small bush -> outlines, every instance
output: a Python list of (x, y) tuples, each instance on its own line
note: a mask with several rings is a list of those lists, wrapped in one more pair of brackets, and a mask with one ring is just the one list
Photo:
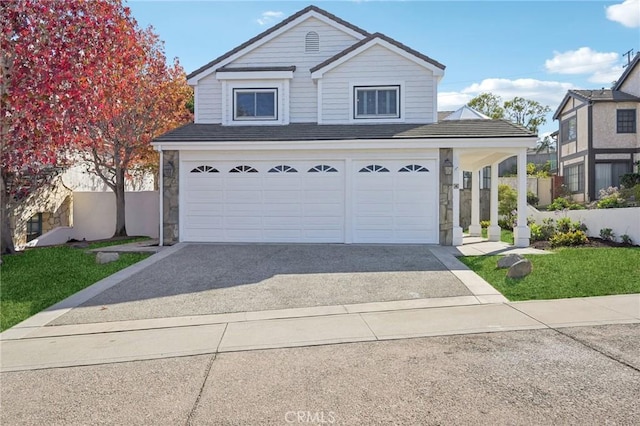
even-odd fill
[(481, 221), (480, 224), (481, 228), (485, 229), (489, 227), (490, 225), (490, 221)]
[(554, 199), (553, 203), (548, 206), (547, 209), (549, 211), (569, 210), (573, 210), (586, 209), (583, 205), (577, 203), (573, 203), (573, 202), (563, 197), (559, 197)]
[(640, 184), (640, 173), (630, 173), (620, 176), (620, 184), (626, 188), (631, 188), (635, 186)]
[(550, 239), (556, 232), (556, 228), (554, 222), (552, 218), (543, 219), (543, 223), (540, 225), (534, 223), (530, 224), (531, 234), (531, 239), (534, 241), (545, 241)]
[(584, 231), (577, 230), (575, 231), (571, 231), (564, 233), (557, 233), (550, 238), (550, 243), (552, 247), (567, 246), (573, 246), (582, 245), (588, 242), (588, 239)]
[(610, 187), (605, 189), (601, 189), (599, 192), (599, 200), (596, 204), (596, 208), (600, 209), (611, 208), (619, 208), (626, 207), (626, 201), (621, 195), (617, 187)]
[(536, 194), (535, 194), (531, 191), (527, 191), (527, 203), (534, 206), (537, 206), (539, 202), (539, 199)]
[(604, 240), (611, 241), (615, 241), (615, 235), (611, 228), (602, 228), (599, 233), (600, 237)]
[(631, 245), (632, 245), (632, 240), (628, 234), (624, 234), (620, 236), (621, 240), (624, 244)]
[(577, 221), (571, 221), (571, 219), (567, 217), (564, 217), (557, 220), (557, 233), (563, 233), (579, 231), (586, 232), (588, 228), (584, 223)]

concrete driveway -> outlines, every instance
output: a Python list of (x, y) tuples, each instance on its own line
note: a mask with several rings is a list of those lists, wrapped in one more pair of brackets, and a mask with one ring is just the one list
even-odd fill
[(187, 244), (177, 248), (171, 248), (172, 253), (122, 281), (54, 320), (50, 325), (79, 324), (86, 323), (282, 309), (461, 296), (471, 296), (471, 292), (432, 252), (430, 246), (412, 245), (325, 245), (276, 244)]

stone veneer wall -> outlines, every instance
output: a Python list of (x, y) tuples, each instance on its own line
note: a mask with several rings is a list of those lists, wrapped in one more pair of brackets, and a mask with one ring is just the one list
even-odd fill
[(26, 244), (27, 223), (29, 219), (38, 213), (42, 213), (42, 232), (43, 234), (57, 227), (64, 226), (72, 226), (72, 200), (73, 196), (72, 191), (63, 184), (61, 177), (57, 177), (49, 184), (37, 189), (17, 205), (11, 211), (11, 225), (13, 233), (14, 246), (21, 247)]
[(453, 239), (453, 173), (447, 175), (444, 170), (444, 160), (453, 161), (453, 148), (439, 148), (439, 180), (440, 184), (439, 189), (439, 245), (452, 245)]
[[(163, 166), (160, 171), (163, 177), (163, 222), (161, 226), (163, 226), (163, 245), (171, 245), (179, 242), (179, 151), (173, 150), (163, 151)], [(173, 165), (174, 174), (170, 177), (164, 175), (164, 166), (170, 163)]]

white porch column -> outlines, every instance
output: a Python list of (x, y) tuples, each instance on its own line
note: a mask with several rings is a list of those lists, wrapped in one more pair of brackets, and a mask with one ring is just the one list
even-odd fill
[(496, 162), (491, 165), (491, 176), (490, 181), (491, 185), (490, 192), (490, 225), (488, 228), (488, 239), (491, 241), (500, 241), (501, 237), (501, 229), (498, 223), (498, 181), (499, 163)]
[(452, 246), (459, 246), (463, 244), (463, 238), (462, 229), (460, 226), (460, 188), (462, 180), (462, 171), (459, 162), (459, 150), (454, 148), (453, 151), (453, 158), (452, 160), (453, 166), (453, 227)]
[(517, 169), (518, 187), (517, 191), (518, 195), (517, 204), (517, 225), (514, 229), (514, 245), (517, 247), (529, 247), (530, 237), (530, 230), (527, 224), (527, 182), (526, 163), (527, 157), (526, 148), (521, 148), (518, 153), (517, 158)]
[(480, 182), (479, 175), (481, 171), (477, 170), (472, 171), (471, 194), (471, 223), (469, 227), (469, 232), (470, 236), (477, 237), (481, 236), (482, 230), (480, 224)]

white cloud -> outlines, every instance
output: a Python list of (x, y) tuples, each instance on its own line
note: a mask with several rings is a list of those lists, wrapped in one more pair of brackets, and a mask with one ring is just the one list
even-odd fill
[(257, 23), (262, 26), (269, 24), (274, 21), (278, 20), (284, 16), (284, 13), (280, 11), (266, 11), (262, 13), (261, 17), (256, 20)]
[(569, 89), (575, 88), (574, 84), (554, 81), (547, 81), (532, 79), (518, 79), (514, 80), (495, 78), (482, 80), (480, 83), (475, 83), (457, 92), (440, 92), (438, 95), (438, 110), (442, 111), (449, 110), (454, 110), (464, 105), (474, 97), (482, 93), (487, 92), (500, 96), (503, 101), (510, 100), (517, 96), (536, 101), (544, 105), (548, 105), (553, 109), (557, 107)]
[(601, 71), (595, 72), (592, 76), (588, 78), (588, 81), (595, 83), (599, 83), (606, 84), (608, 88), (613, 82), (618, 80), (623, 73), (624, 69), (621, 65), (617, 65), (608, 70)]
[(607, 19), (617, 22), (627, 27), (633, 28), (640, 27), (640, 0), (626, 0), (621, 3), (609, 6), (606, 9), (606, 15)]
[(618, 53), (614, 52), (597, 52), (588, 47), (582, 47), (576, 50), (571, 50), (564, 52), (554, 52), (553, 58), (545, 61), (545, 67), (548, 72), (562, 74), (591, 74), (608, 72), (614, 68), (619, 59)]

